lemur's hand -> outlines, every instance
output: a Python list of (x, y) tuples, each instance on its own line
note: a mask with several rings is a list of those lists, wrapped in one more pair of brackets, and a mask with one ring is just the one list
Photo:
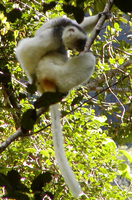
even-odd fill
[(111, 12), (101, 12), (97, 15), (99, 15), (99, 19), (102, 15), (106, 15), (106, 19), (109, 19), (113, 16)]

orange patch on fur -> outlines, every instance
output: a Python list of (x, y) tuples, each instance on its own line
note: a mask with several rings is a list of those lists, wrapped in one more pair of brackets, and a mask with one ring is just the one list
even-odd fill
[(41, 85), (44, 89), (45, 93), (47, 91), (55, 92), (56, 91), (56, 87), (54, 83), (53, 82), (46, 79), (44, 79), (43, 81), (42, 79)]

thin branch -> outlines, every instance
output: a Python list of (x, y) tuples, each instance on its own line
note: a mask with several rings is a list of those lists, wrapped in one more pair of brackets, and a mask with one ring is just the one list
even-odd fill
[(12, 75), (12, 79), (23, 87), (26, 88), (27, 88), (27, 85), (23, 83), (16, 79), (14, 75)]
[[(32, 7), (31, 7), (25, 3), (21, 2), (23, 1), (16, 0), (16, 2), (21, 4), (21, 6), (22, 4), (24, 8), (32, 9)], [(36, 10), (34, 10), (37, 16), (38, 15), (40, 17), (46, 17), (44, 15)], [(39, 4), (39, 3), (37, 4), (35, 0), (34, 0), (34, 4), (35, 2), (38, 6)], [(42, 4), (40, 4), (40, 5), (41, 5)]]
[[(117, 93), (131, 92), (131, 90), (127, 88), (112, 88), (113, 91)], [(93, 91), (101, 91), (105, 88), (103, 87), (96, 87), (91, 90)], [(88, 89), (89, 89), (89, 88), (88, 87)]]
[(113, 48), (127, 55), (132, 57), (132, 54), (118, 48), (110, 44)]
[[(132, 65), (132, 59), (125, 61), (123, 64), (119, 65), (116, 69), (112, 69), (107, 72), (106, 75), (108, 77), (110, 77), (114, 76), (115, 78), (115, 73), (116, 75), (117, 71), (123, 70), (127, 67), (131, 65)], [(86, 85), (87, 88), (89, 88), (87, 89), (91, 91), (92, 89), (95, 90), (96, 90), (97, 85), (98, 85), (102, 82), (104, 81), (104, 75), (102, 74), (101, 76), (93, 80), (93, 81)]]
[(123, 109), (121, 117), (121, 122), (123, 122), (123, 118), (125, 113), (125, 108), (123, 104), (121, 102), (117, 96), (118, 95), (115, 95), (111, 88), (109, 86), (106, 74), (104, 72), (103, 74), (105, 78), (106, 83), (109, 88), (110, 91), (118, 101), (122, 107)]
[(129, 75), (125, 76), (120, 80), (116, 82), (108, 87), (104, 88), (103, 90), (99, 92), (89, 99), (85, 101), (78, 106), (74, 109), (70, 111), (70, 112), (65, 115), (65, 116), (69, 114), (70, 113), (72, 113), (80, 107), (82, 107), (82, 104), (83, 106), (86, 102), (88, 105), (88, 102), (92, 100), (92, 99), (96, 97), (103, 92), (108, 90), (109, 88), (114, 86), (118, 84), (118, 83), (122, 81), (126, 78), (129, 77), (127, 76)]
[[(120, 190), (123, 191), (123, 190), (115, 179), (113, 181)], [(131, 200), (131, 198), (127, 197), (128, 200)]]

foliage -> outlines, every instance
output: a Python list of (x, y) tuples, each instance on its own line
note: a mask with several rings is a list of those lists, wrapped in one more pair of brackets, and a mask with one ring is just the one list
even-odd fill
[[(114, 5), (112, 8), (113, 16), (97, 38), (91, 48), (97, 59), (95, 72), (87, 85), (71, 91), (67, 97), (61, 101), (62, 113), (62, 120), (65, 152), (69, 162), (81, 186), (84, 193), (79, 199), (97, 199), (101, 200), (130, 199), (132, 194), (130, 186), (131, 182), (131, 174), (130, 169), (132, 161), (132, 156), (126, 151), (122, 150), (118, 150), (116, 145), (130, 143), (132, 139), (131, 131), (132, 129), (132, 81), (131, 77), (132, 73), (132, 52), (131, 45), (132, 31), (131, 13), (124, 14)], [(46, 94), (39, 98), (37, 93), (33, 94), (36, 88), (28, 84), (26, 75), (25, 75), (15, 57), (15, 48), (20, 40), (26, 37), (32, 37), (34, 33), (42, 24), (45, 20), (59, 16), (66, 15), (71, 18), (75, 18), (79, 22), (83, 21), (84, 13), (95, 14), (103, 11), (106, 1), (94, 0), (64, 0), (53, 1), (45, 0), (43, 4), (41, 0), (24, 1), (11, 1), (3, 0), (0, 4), (0, 38), (1, 42), (0, 51), (0, 97), (0, 129), (1, 135), (0, 139), (1, 143), (9, 141), (9, 137), (22, 126), (23, 132), (17, 139), (12, 140), (2, 153), (0, 159), (1, 163), (0, 170), (0, 193), (1, 197), (16, 199), (54, 199), (76, 199), (71, 194), (58, 170), (53, 147), (50, 117), (48, 110), (49, 103), (59, 102), (66, 94), (57, 95), (53, 98), (52, 94)], [(46, 112), (42, 115), (38, 114), (38, 108), (42, 106), (46, 106)], [(120, 182), (124, 177), (127, 184)], [(126, 159), (121, 160), (123, 154)], [(48, 175), (49, 179), (45, 179)]]

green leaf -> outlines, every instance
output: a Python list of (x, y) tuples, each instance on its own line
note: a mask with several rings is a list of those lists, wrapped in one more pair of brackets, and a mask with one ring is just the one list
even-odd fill
[(119, 165), (118, 169), (121, 176), (126, 178), (130, 180), (132, 179), (132, 177), (130, 173), (130, 168), (127, 164), (123, 163), (119, 164)]
[(36, 149), (32, 148), (25, 148), (25, 151), (31, 153), (35, 153), (36, 151)]
[(41, 150), (40, 153), (41, 154), (48, 158), (50, 157), (48, 152), (45, 150)]
[(125, 17), (120, 17), (119, 20), (124, 23), (127, 24), (128, 23), (127, 19), (123, 18)]
[(113, 150), (117, 148), (117, 147), (115, 143), (112, 139), (108, 138), (107, 137), (103, 143), (103, 145), (104, 143), (106, 147), (107, 146)]
[(120, 153), (124, 154), (124, 155), (128, 160), (131, 164), (132, 162), (132, 155), (128, 152), (124, 150), (119, 150)]
[(71, 106), (73, 106), (80, 103), (82, 100), (83, 99), (83, 95), (78, 95), (78, 96), (74, 98), (71, 104)]
[(122, 171), (127, 171), (127, 164), (123, 163), (121, 163), (118, 168), (118, 170), (124, 172)]
[(117, 29), (119, 28), (119, 24), (115, 22), (114, 24), (114, 28)]

